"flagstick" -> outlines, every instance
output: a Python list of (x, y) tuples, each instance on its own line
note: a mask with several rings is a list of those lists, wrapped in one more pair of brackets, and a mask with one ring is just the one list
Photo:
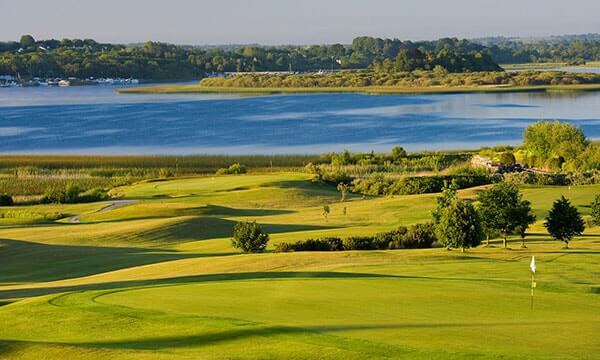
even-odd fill
[(532, 274), (531, 292), (531, 310), (533, 310), (534, 306), (534, 286), (535, 282), (534, 277), (535, 276), (533, 272)]

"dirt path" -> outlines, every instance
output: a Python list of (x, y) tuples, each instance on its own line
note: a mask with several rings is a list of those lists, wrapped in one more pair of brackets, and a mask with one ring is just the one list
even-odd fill
[[(100, 209), (91, 213), (102, 213), (117, 209), (126, 206), (135, 204), (139, 202), (139, 200), (114, 200), (107, 205)], [(80, 215), (69, 218), (68, 221), (70, 223), (80, 223), (80, 217), (83, 215)]]

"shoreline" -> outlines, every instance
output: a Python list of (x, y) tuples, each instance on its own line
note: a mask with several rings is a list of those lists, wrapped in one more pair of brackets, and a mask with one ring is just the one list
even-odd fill
[(550, 85), (528, 86), (504, 86), (500, 85), (494, 86), (460, 87), (395, 87), (376, 86), (356, 87), (314, 87), (284, 88), (222, 87), (213, 87), (198, 85), (164, 85), (121, 89), (117, 90), (117, 94), (239, 94), (262, 95), (293, 94), (315, 94), (338, 93), (354, 93), (372, 95), (407, 95), (430, 94), (457, 94), (480, 93), (506, 93), (529, 92), (587, 92), (600, 91), (600, 84), (583, 84), (581, 85)]

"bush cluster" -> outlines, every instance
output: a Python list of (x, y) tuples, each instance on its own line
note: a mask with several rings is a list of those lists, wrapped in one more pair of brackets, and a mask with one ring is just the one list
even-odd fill
[(332, 237), (305, 240), (292, 243), (283, 242), (276, 245), (276, 252), (283, 252), (322, 251), (365, 250), (410, 249), (421, 248), (431, 248), (437, 241), (435, 233), (435, 226), (431, 223), (417, 224), (407, 227), (402, 226), (394, 230), (377, 234), (373, 236), (356, 236), (343, 239)]
[(500, 179), (496, 176), (490, 175), (466, 175), (422, 176), (408, 176), (397, 179), (387, 177), (382, 174), (378, 174), (364, 179), (357, 179), (353, 182), (354, 188), (354, 192), (372, 196), (385, 195), (410, 195), (440, 192), (446, 183), (455, 182), (459, 189), (495, 183)]
[(293, 243), (288, 243), (284, 242), (276, 245), (276, 252), (286, 252), (319, 251), (339, 251), (344, 250), (344, 245), (342, 239), (334, 237), (327, 237), (329, 238), (314, 239), (310, 239)]
[(600, 170), (594, 170), (588, 172), (567, 174), (561, 173), (535, 173), (531, 172), (507, 173), (503, 175), (504, 181), (520, 185), (552, 185), (557, 186), (580, 185), (587, 185), (600, 184)]
[(109, 199), (109, 196), (106, 191), (100, 188), (94, 188), (84, 193), (76, 184), (71, 183), (67, 183), (64, 188), (54, 187), (47, 190), (44, 194), (42, 202), (47, 203), (69, 204), (76, 203), (83, 203), (101, 201)]
[(236, 163), (231, 165), (227, 168), (223, 168), (219, 169), (216, 173), (218, 175), (232, 175), (243, 174), (247, 173), (247, 167), (242, 164)]

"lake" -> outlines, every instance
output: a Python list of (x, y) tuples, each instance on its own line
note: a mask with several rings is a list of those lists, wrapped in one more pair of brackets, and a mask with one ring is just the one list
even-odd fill
[(318, 153), (348, 149), (353, 151), (388, 150), (395, 145), (402, 145), (410, 151), (477, 148), (483, 146), (520, 143), (524, 128), (537, 120), (562, 120), (581, 126), (590, 138), (600, 139), (600, 92), (572, 94), (518, 93), (436, 95), (395, 95), (375, 96), (356, 94), (325, 94), (242, 97), (235, 95), (120, 95), (115, 93), (115, 87), (100, 86), (61, 88), (16, 88), (0, 89), (0, 153), (160, 154), (247, 154)]

